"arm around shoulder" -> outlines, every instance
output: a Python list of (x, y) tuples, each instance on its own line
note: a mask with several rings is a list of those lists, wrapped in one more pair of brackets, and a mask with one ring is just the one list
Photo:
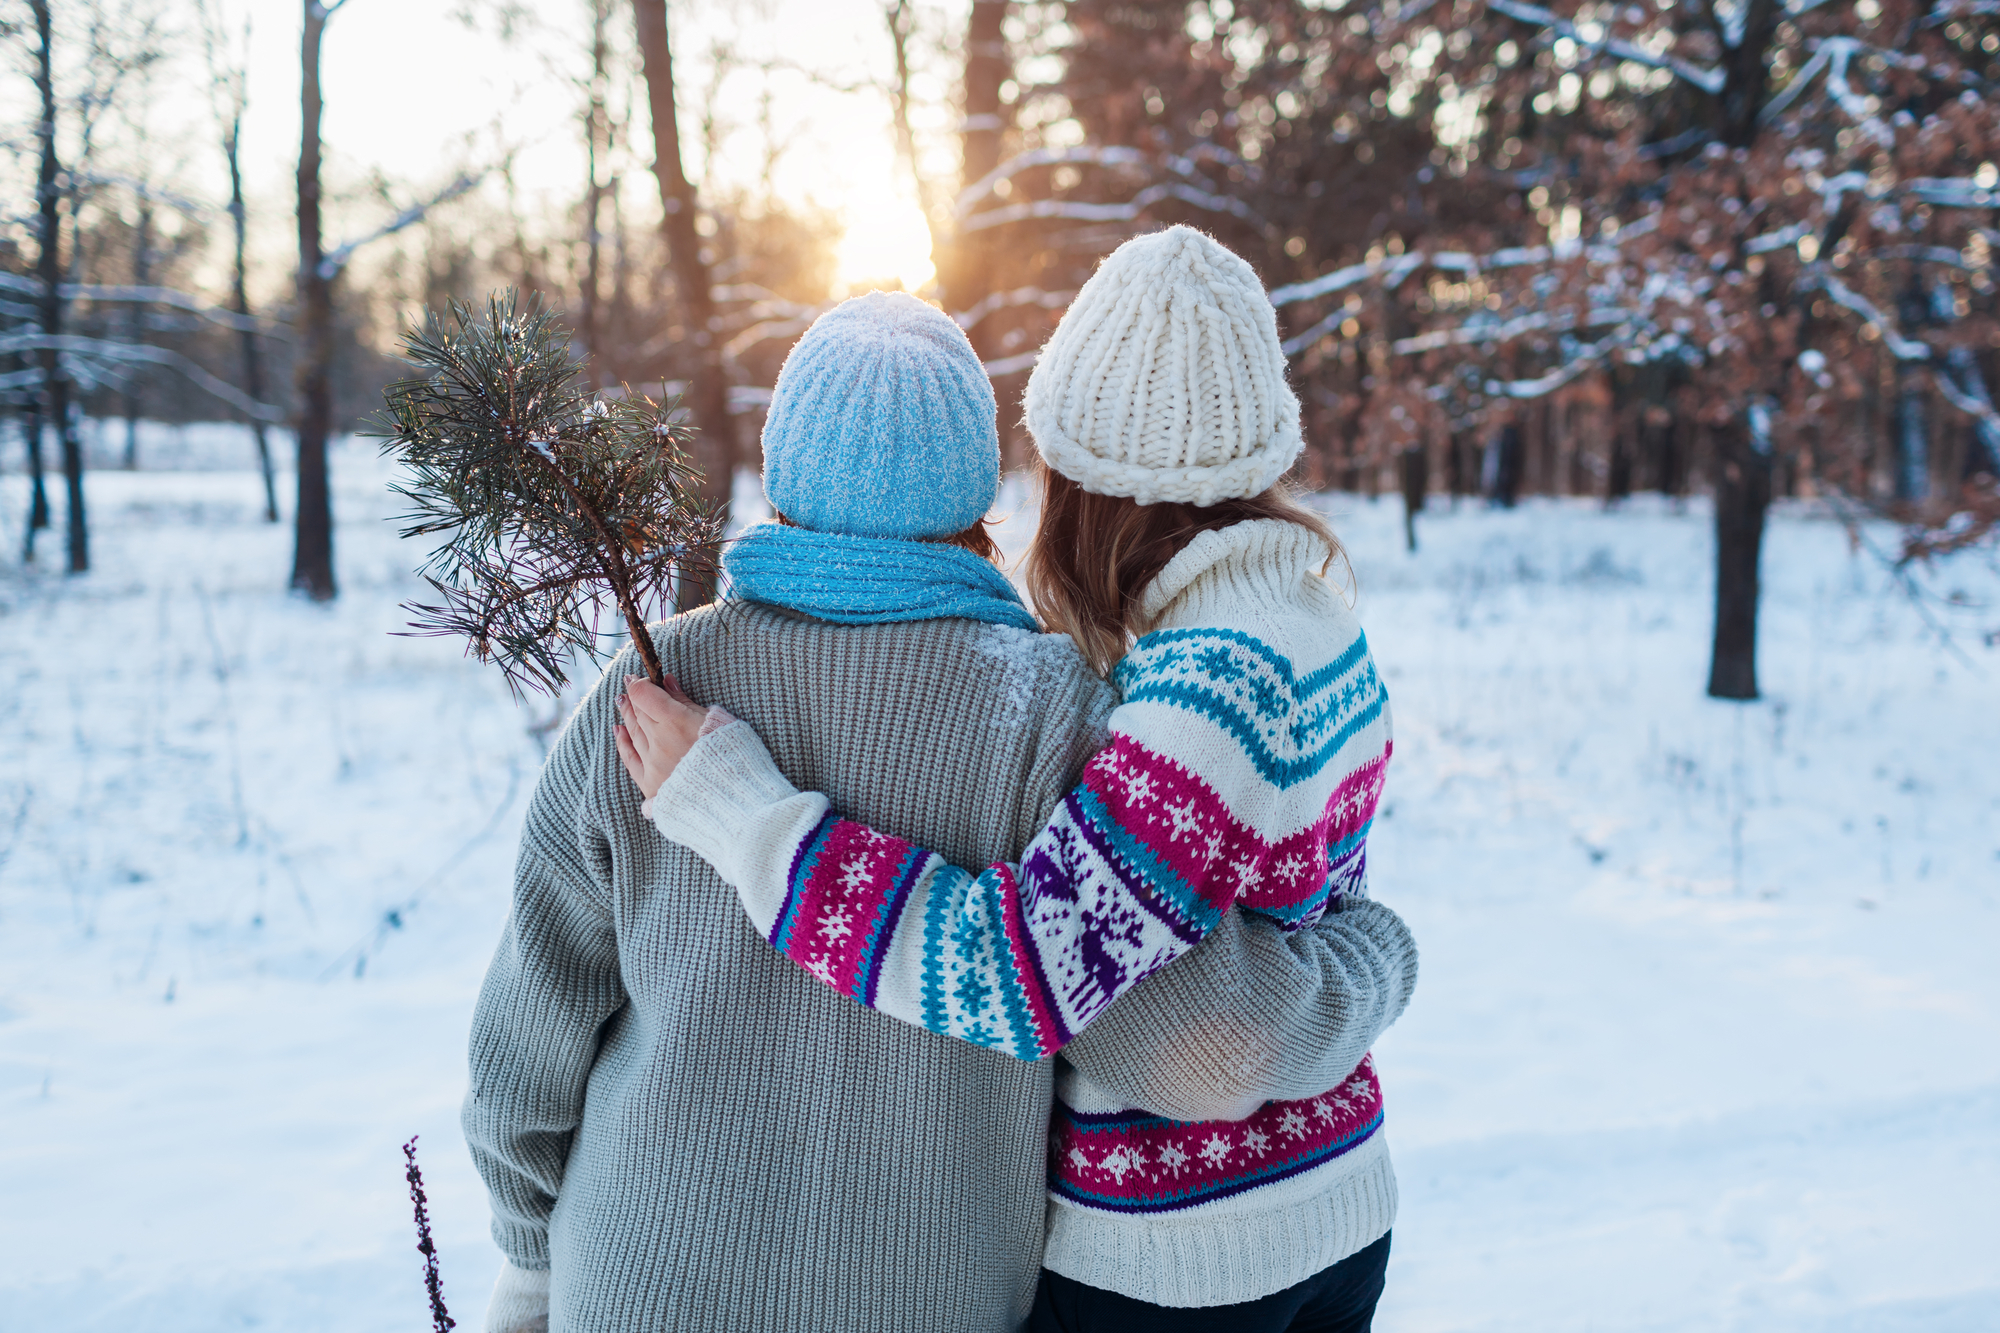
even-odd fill
[(1267, 1100), (1312, 1097), (1343, 1080), (1406, 1007), (1417, 982), (1418, 950), (1407, 927), (1396, 913), (1376, 901), (1347, 900), (1308, 929), (1287, 934), (1268, 918), (1233, 910), (1200, 944), (1125, 994), (1062, 1052), (1088, 1079), (1133, 1104), (1180, 1120), (1240, 1119)]

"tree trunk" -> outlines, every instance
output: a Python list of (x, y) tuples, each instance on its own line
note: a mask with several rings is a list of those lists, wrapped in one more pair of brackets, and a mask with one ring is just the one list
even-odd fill
[[(727, 517), (736, 458), (734, 423), (728, 409), (728, 391), (715, 326), (711, 279), (697, 226), (699, 200), (681, 160), (671, 49), (665, 0), (634, 0), (634, 13), (645, 76), (655, 144), (654, 169), (663, 204), (663, 227), (691, 349), (694, 375), (689, 394), (691, 414), (698, 433), (693, 443), (693, 461), (701, 474), (699, 497), (713, 512)], [(679, 608), (686, 611), (713, 599), (712, 579), (683, 578), (676, 589)]]
[(1517, 503), (1521, 480), (1524, 445), (1519, 425), (1510, 421), (1498, 430), (1487, 445), (1482, 467), (1482, 490), (1488, 499), (1504, 508), (1513, 508)]
[[(961, 190), (980, 180), (1000, 164), (1006, 123), (1000, 88), (1012, 72), (1004, 32), (1008, 0), (973, 0), (968, 21), (963, 96)], [(990, 254), (982, 233), (955, 233), (936, 260), (940, 287), (948, 311), (966, 311), (987, 295), (991, 287)], [(972, 342), (983, 358), (992, 354), (988, 342), (998, 324), (983, 322), (971, 331)]]
[(70, 388), (54, 340), (61, 335), (64, 310), (60, 288), (63, 276), (60, 252), (60, 169), (56, 145), (56, 106), (53, 87), (51, 10), (49, 0), (30, 0), (39, 43), (35, 79), (41, 101), (40, 158), (37, 193), (39, 226), (37, 275), (41, 283), (40, 307), (42, 331), (49, 345), (40, 350), (45, 408), (59, 439), (67, 494), (66, 537), (68, 569), (73, 574), (89, 569), (87, 520), (83, 487), (83, 462), (76, 426), (71, 415)]
[(46, 490), (42, 444), (43, 420), (40, 395), (30, 397), (22, 412), (22, 421), (27, 449), (27, 464), (30, 481), (30, 506), (23, 537), (22, 559), (24, 563), (33, 563), (35, 534), (50, 526), (50, 508)]
[(1900, 362), (1896, 368), (1897, 381), (1895, 470), (1894, 487), (1895, 498), (1906, 503), (1919, 503), (1929, 498), (1929, 417), (1925, 395), (1925, 378), (1920, 367)]
[[(1754, 405), (1748, 412), (1735, 414), (1712, 430), (1710, 456), (1713, 470), (1716, 532), (1716, 598), (1711, 666), (1707, 694), (1720, 699), (1750, 700), (1758, 697), (1755, 662), (1761, 544), (1771, 492), (1772, 458), (1768, 409)], [(1740, 42), (1722, 44), (1725, 85), (1716, 108), (1715, 131), (1723, 143), (1734, 148), (1749, 148), (1756, 138), (1769, 81), (1767, 52), (1784, 17), (1781, 0), (1747, 0)]]
[(1407, 550), (1414, 554), (1417, 549), (1416, 518), (1424, 506), (1428, 488), (1429, 461), (1427, 448), (1421, 444), (1402, 449), (1399, 459), (1401, 490), (1405, 506), (1405, 529)]
[(1755, 665), (1761, 543), (1771, 494), (1771, 455), (1767, 442), (1760, 442), (1760, 430), (1741, 420), (1733, 420), (1713, 431), (1713, 457), (1715, 461), (1716, 605), (1711, 670), (1707, 692), (1712, 698), (1750, 700), (1759, 697)]
[(1741, 38), (1734, 46), (1723, 40), (1722, 68), (1726, 78), (1717, 109), (1716, 131), (1721, 141), (1731, 148), (1748, 148), (1758, 133), (1770, 79), (1768, 51), (1785, 16), (1782, 0), (1747, 0)]
[[(1930, 420), (1926, 398), (1927, 368), (1900, 359), (1896, 365), (1897, 400), (1895, 410), (1895, 499), (1908, 503), (1920, 503), (1930, 497)], [(1923, 328), (1931, 322), (1932, 303), (1913, 268), (1909, 278), (1898, 297), (1898, 316), (1907, 336), (1919, 337)]]
[(609, 0), (593, 0), (592, 75), (586, 121), (586, 162), (588, 175), (585, 202), (586, 262), (581, 294), (580, 332), (593, 385), (602, 387), (609, 382), (600, 361), (601, 214), (606, 190), (599, 180), (599, 162), (605, 151), (606, 123), (605, 87), (608, 53), (606, 35)]
[(909, 40), (914, 22), (914, 0), (894, 0), (884, 11), (891, 38), (895, 73), (892, 101), (892, 110), (899, 151), (905, 162), (919, 207), (925, 217), (934, 266), (942, 264), (948, 242), (936, 212), (937, 201), (919, 163), (909, 112), (912, 97)]
[[(241, 108), (236, 108), (224, 145), (231, 184), (230, 216), (232, 220), (234, 245), (233, 298), (236, 312), (247, 319), (251, 314), (247, 299), (246, 262), (246, 213), (239, 159)], [(253, 415), (249, 423), (254, 435), (266, 502), (266, 521), (276, 523), (279, 519), (273, 463), (265, 421)], [(239, 344), (246, 393), (256, 402), (264, 402), (264, 382), (256, 331), (246, 326), (239, 330)]]
[(330, 378), (332, 322), (329, 278), (322, 272), (320, 175), (322, 101), (319, 76), (321, 42), (329, 10), (316, 0), (304, 0), (302, 40), (302, 138), (297, 176), (299, 245), (296, 385), (298, 400), (295, 558), (291, 589), (318, 602), (336, 597), (327, 460), (327, 445), (332, 413)]
[[(139, 219), (135, 234), (132, 272), (134, 284), (142, 288), (151, 284), (151, 239), (153, 216), (151, 203), (142, 192), (139, 202)], [(125, 441), (122, 462), (124, 471), (136, 471), (138, 450), (138, 421), (141, 414), (141, 399), (135, 382), (130, 382), (122, 394), (125, 423)], [(132, 302), (129, 316), (129, 338), (136, 344), (144, 341), (144, 318), (147, 307), (144, 302)], [(136, 379), (137, 371), (129, 372)]]

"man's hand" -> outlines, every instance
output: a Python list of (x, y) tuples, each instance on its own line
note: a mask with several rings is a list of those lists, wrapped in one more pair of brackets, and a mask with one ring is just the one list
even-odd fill
[(672, 676), (665, 676), (665, 690), (641, 675), (629, 678), (618, 704), (621, 722), (614, 728), (619, 757), (646, 799), (650, 800), (700, 737), (708, 712), (687, 696)]

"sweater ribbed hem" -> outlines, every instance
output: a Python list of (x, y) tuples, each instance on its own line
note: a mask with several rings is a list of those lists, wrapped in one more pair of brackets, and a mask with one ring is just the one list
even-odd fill
[(1311, 1174), (1326, 1176), (1326, 1187), (1294, 1203), (1246, 1211), (1252, 1195), (1179, 1214), (1119, 1215), (1083, 1208), (1052, 1197), (1044, 1266), (1074, 1281), (1158, 1305), (1183, 1308), (1216, 1306), (1257, 1300), (1296, 1284), (1368, 1246), (1392, 1229), (1399, 1196), (1385, 1136), (1380, 1130), (1363, 1146)]

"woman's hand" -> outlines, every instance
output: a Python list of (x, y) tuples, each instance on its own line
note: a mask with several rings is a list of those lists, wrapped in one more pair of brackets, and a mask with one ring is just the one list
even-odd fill
[(642, 676), (630, 677), (618, 705), (621, 721), (614, 729), (618, 752), (629, 774), (649, 801), (702, 734), (708, 712), (682, 692), (673, 676), (665, 676), (665, 690)]

